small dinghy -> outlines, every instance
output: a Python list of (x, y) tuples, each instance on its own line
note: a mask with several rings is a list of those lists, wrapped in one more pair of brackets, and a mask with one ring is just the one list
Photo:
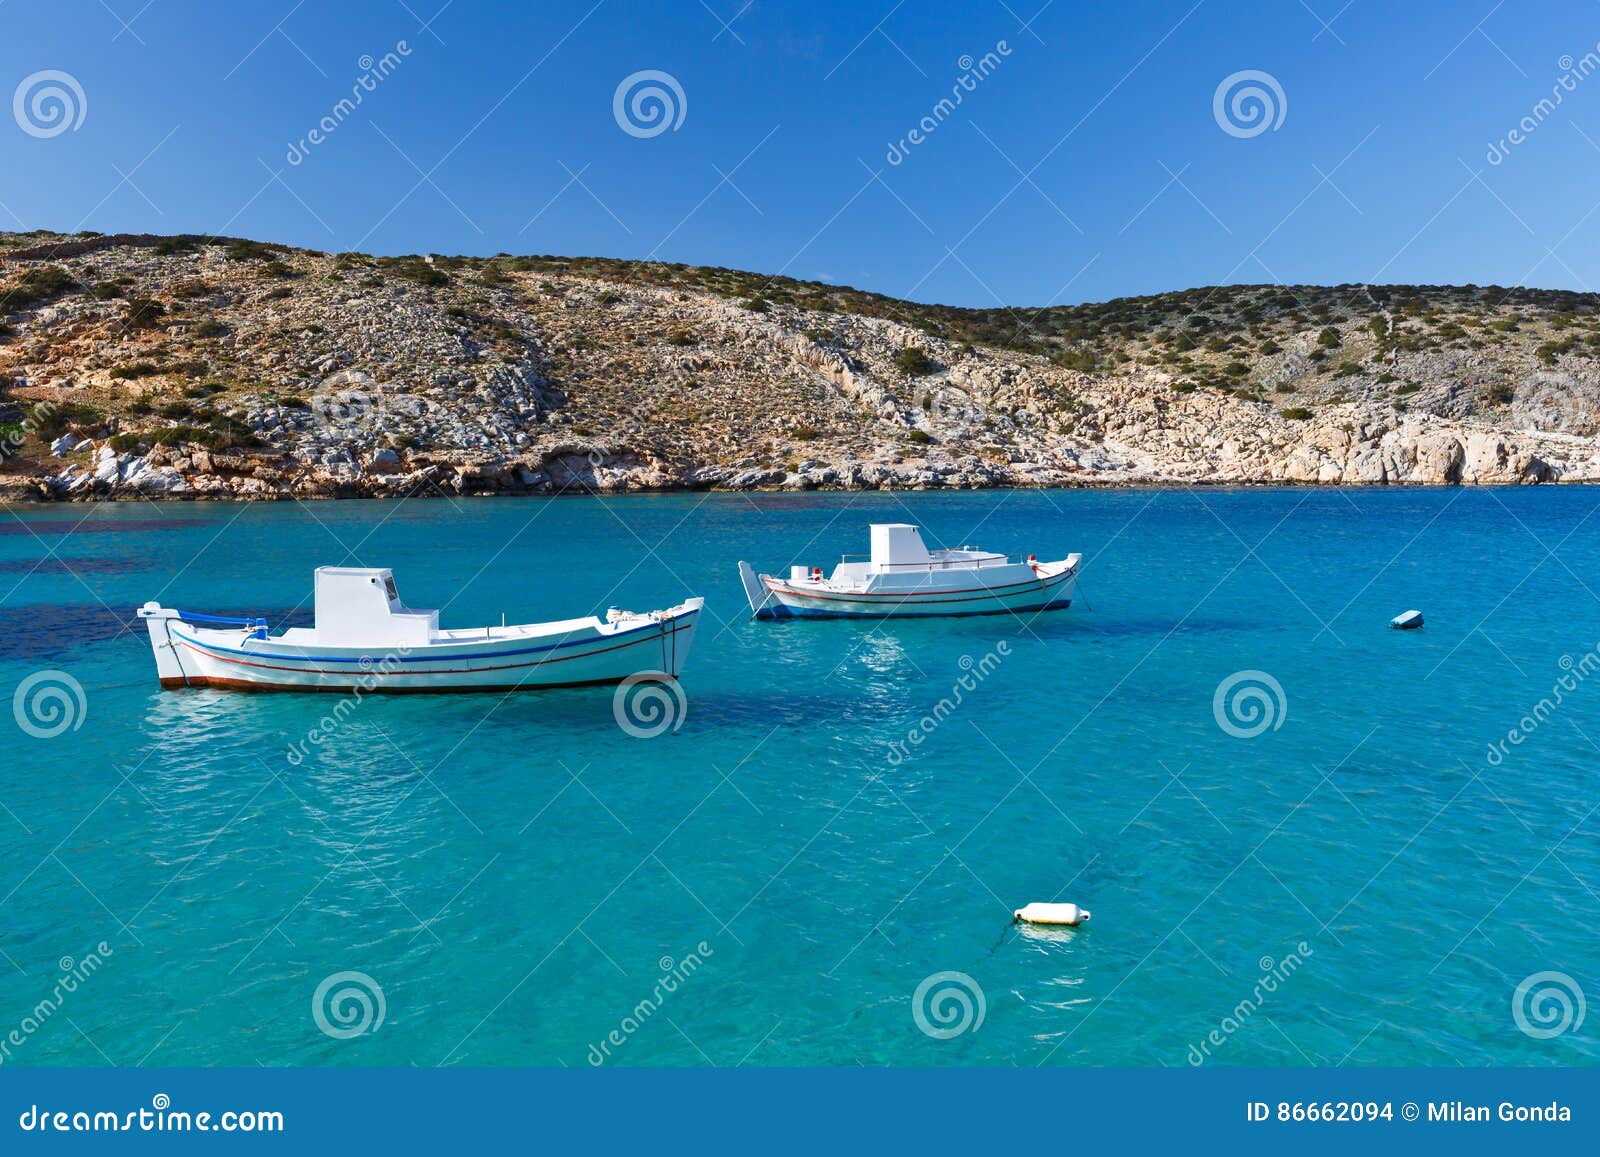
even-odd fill
[(620, 682), (648, 672), (677, 678), (687, 657), (704, 600), (696, 597), (670, 609), (639, 614), (612, 609), (603, 620), (595, 616), (552, 622), (464, 629), (440, 629), (437, 611), (417, 611), (402, 605), (390, 569), (323, 567), (315, 571), (315, 626), (270, 633), (266, 619), (198, 615), (146, 602), (137, 615), (146, 621), (162, 688), (213, 687), (253, 690), (400, 692), (505, 691)]
[(1070, 606), (1081, 557), (1074, 553), (1059, 561), (1040, 563), (1030, 554), (1025, 560), (972, 548), (927, 550), (917, 526), (906, 524), (871, 524), (871, 553), (866, 558), (845, 556), (827, 578), (819, 567), (793, 566), (787, 579), (758, 573), (746, 562), (739, 562), (740, 577), (756, 618), (874, 616), (878, 617), (945, 616), (1042, 611)]
[(1391, 620), (1390, 628), (1398, 630), (1410, 630), (1419, 629), (1425, 624), (1421, 611), (1412, 609), (1402, 613)]

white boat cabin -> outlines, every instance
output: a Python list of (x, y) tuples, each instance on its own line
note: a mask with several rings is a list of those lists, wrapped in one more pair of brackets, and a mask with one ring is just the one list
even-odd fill
[(333, 646), (426, 645), (438, 635), (438, 611), (412, 611), (400, 601), (391, 569), (320, 567), (315, 570), (314, 596), (315, 600), (314, 634), (316, 643)]
[[(828, 582), (835, 584), (865, 584), (875, 587), (882, 585), (887, 578), (920, 576), (918, 581), (924, 581), (929, 574), (951, 570), (963, 570), (1007, 564), (1007, 558), (1004, 554), (967, 548), (929, 550), (924, 543), (918, 526), (911, 524), (870, 524), (870, 554), (865, 561), (852, 561), (848, 556), (838, 564)], [(817, 581), (820, 572), (809, 572), (803, 565), (791, 568), (791, 582)]]

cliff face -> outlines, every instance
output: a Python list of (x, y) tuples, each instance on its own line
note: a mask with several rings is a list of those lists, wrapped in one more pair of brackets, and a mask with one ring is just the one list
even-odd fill
[(1593, 295), (1444, 287), (1228, 287), (1050, 310), (955, 310), (725, 270), (555, 258), (379, 259), (192, 238), (0, 236), (0, 494), (13, 498), (122, 494), (245, 497), (691, 488), (902, 488), (1160, 483), (1521, 483), (1600, 478), (1600, 299)]

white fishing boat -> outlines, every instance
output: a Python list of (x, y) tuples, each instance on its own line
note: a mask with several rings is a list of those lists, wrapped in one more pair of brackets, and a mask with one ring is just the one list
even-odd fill
[(871, 616), (946, 616), (1041, 611), (1070, 605), (1082, 555), (1072, 554), (1056, 562), (1039, 562), (1033, 554), (1021, 559), (970, 547), (930, 550), (924, 544), (918, 526), (907, 524), (871, 524), (870, 554), (864, 558), (845, 556), (826, 578), (820, 567), (792, 566), (788, 578), (758, 573), (746, 562), (739, 562), (741, 580), (756, 618)]
[(324, 567), (316, 569), (314, 625), (272, 633), (265, 619), (194, 614), (148, 602), (137, 613), (146, 621), (162, 688), (213, 687), (253, 690), (409, 692), (504, 691), (620, 682), (636, 675), (678, 676), (687, 657), (704, 600), (696, 597), (665, 610), (640, 614), (612, 609), (603, 620), (595, 616), (552, 622), (441, 630), (438, 612), (411, 610), (401, 602), (390, 569)]

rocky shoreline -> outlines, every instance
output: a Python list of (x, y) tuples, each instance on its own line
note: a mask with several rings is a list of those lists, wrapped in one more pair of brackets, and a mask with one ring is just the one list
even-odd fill
[(1227, 287), (1087, 306), (1030, 311), (960, 311), (723, 270), (547, 258), (376, 258), (200, 238), (9, 236), (0, 234), (0, 501), (282, 499), (527, 494), (1232, 485), (1495, 485), (1600, 481), (1600, 301), (1591, 295), (1469, 287)]

